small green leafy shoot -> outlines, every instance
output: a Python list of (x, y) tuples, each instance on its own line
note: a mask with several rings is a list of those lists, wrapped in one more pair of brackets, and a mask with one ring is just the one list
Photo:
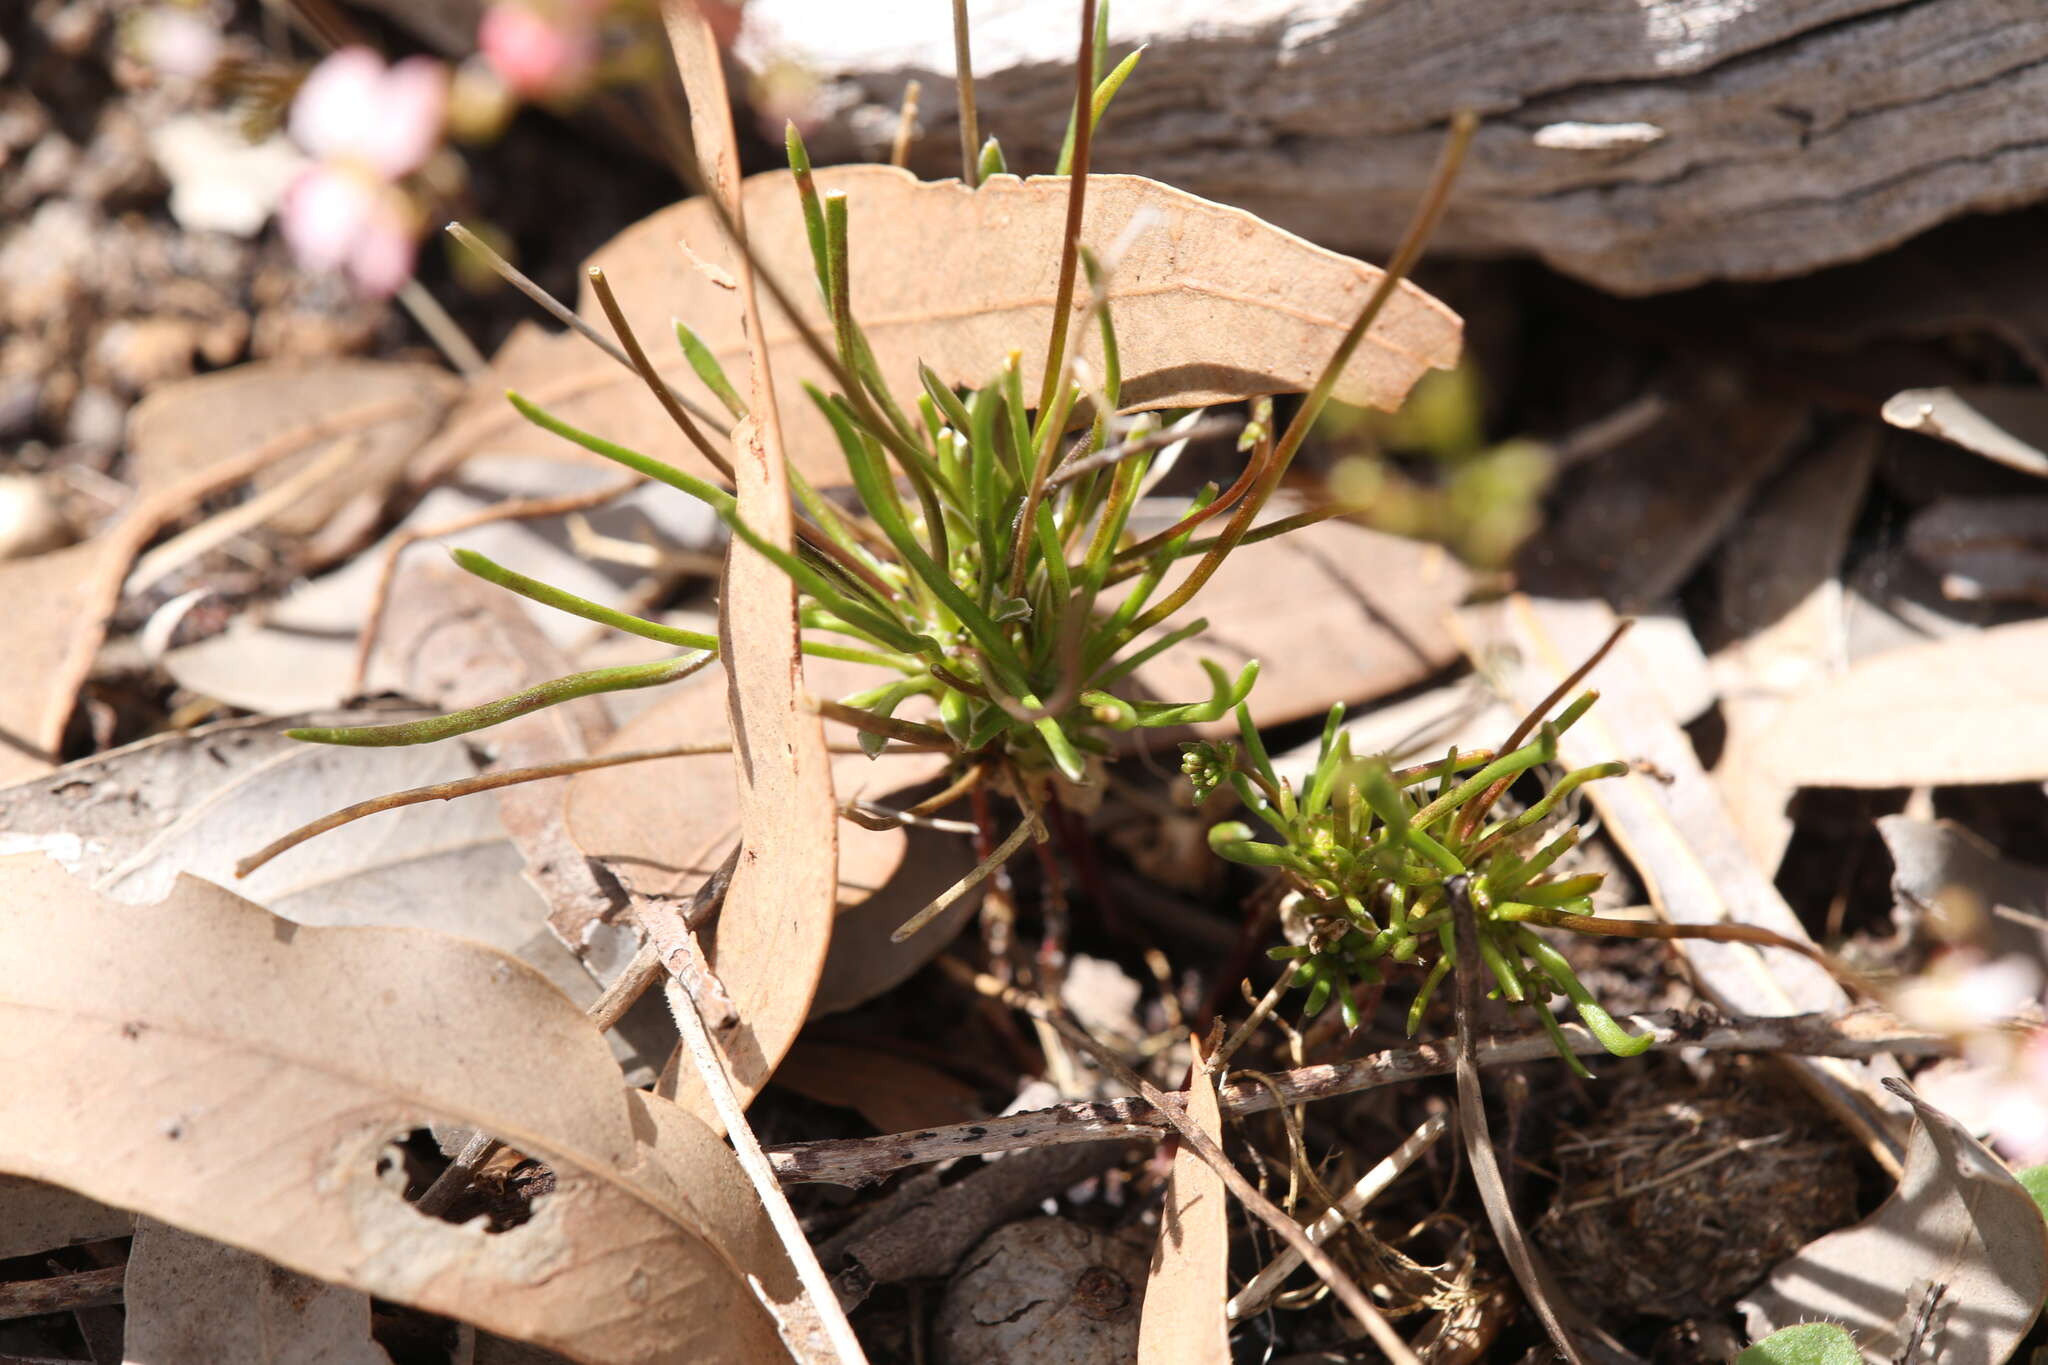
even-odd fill
[(1487, 822), (1473, 813), (1503, 784), (1555, 762), (1558, 737), (1582, 716), (1598, 695), (1589, 691), (1538, 728), (1535, 739), (1508, 751), (1453, 751), (1430, 763), (1393, 770), (1382, 757), (1353, 755), (1340, 703), (1328, 715), (1315, 766), (1300, 793), (1276, 773), (1246, 710), (1239, 708), (1240, 740), (1183, 745), (1183, 769), (1202, 800), (1226, 783), (1278, 840), (1262, 841), (1245, 822), (1218, 823), (1209, 833), (1210, 848), (1228, 861), (1278, 869), (1290, 885), (1303, 941), (1271, 950), (1273, 958), (1300, 960), (1294, 983), (1306, 990), (1309, 1015), (1337, 1001), (1348, 1026), (1358, 1026), (1353, 985), (1381, 982), (1391, 966), (1412, 966), (1426, 973), (1408, 1015), (1411, 1034), (1459, 951), (1446, 883), (1465, 876), (1481, 930), (1475, 950), (1493, 978), (1495, 998), (1531, 1005), (1554, 1032), (1546, 997), (1563, 994), (1602, 1044), (1617, 1056), (1635, 1055), (1650, 1045), (1650, 1037), (1629, 1035), (1586, 991), (1563, 956), (1527, 928), (1522, 911), (1537, 910), (1566, 919), (1589, 913), (1599, 875), (1559, 876), (1552, 867), (1579, 837), (1569, 828), (1546, 839), (1539, 825), (1565, 795), (1583, 783), (1624, 773), (1628, 765), (1614, 761), (1579, 769), (1554, 782), (1545, 797), (1520, 814)]

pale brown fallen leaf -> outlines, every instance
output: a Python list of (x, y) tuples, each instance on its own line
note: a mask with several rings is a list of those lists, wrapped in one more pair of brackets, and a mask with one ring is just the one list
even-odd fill
[[(795, 584), (762, 553), (735, 539), (724, 558), (718, 652), (725, 666), (742, 841), (722, 913), (752, 926), (778, 921), (781, 934), (819, 942), (815, 956), (789, 952), (788, 974), (802, 986), (798, 1017), (811, 1002), (835, 908), (838, 824), (828, 754), (819, 717), (803, 693)], [(666, 993), (698, 1080), (792, 1264), (801, 1289), (777, 1317), (782, 1339), (803, 1365), (868, 1365), (862, 1346), (744, 1114), (736, 1078), (753, 1091), (780, 1059), (759, 1054), (753, 1016), (741, 1015), (722, 1041), (714, 1041), (704, 1022), (719, 984), (700, 985), (706, 964), (691, 926), (675, 924), (678, 917), (641, 915), (652, 940), (680, 926), (688, 936), (665, 954)], [(754, 270), (742, 255), (739, 274), (741, 312), (749, 339), (749, 413), (732, 432), (731, 463), (737, 510), (786, 555), (796, 551), (788, 465)], [(739, 155), (720, 43), (697, 0), (675, 0), (661, 14), (689, 108), (692, 148), (688, 155), (720, 210), (724, 231), (735, 246), (747, 239), (738, 185)], [(780, 1019), (761, 1022), (779, 1032)]]
[[(532, 971), (474, 942), (417, 930), (295, 927), (214, 886), (182, 879), (164, 904), (132, 908), (99, 896), (38, 855), (0, 859), (0, 972), (0, 1170), (49, 1181), (373, 1295), (447, 1314), (592, 1362), (762, 1361), (781, 1358), (773, 1323), (743, 1279), (755, 1274), (778, 1301), (794, 1295), (792, 1271), (725, 1147), (698, 1121), (656, 1098), (626, 1089), (602, 1039), (575, 1007)], [(403, 1201), (390, 1142), (435, 1119), (487, 1130), (551, 1164), (560, 1182), (527, 1223), (499, 1234), (422, 1217)]]
[[(157, 531), (213, 494), (298, 457), (311, 458), (333, 441), (393, 424), (400, 461), (440, 422), (456, 382), (425, 366), (349, 360), (303, 372), (330, 376), (302, 388), (298, 369), (263, 367), (245, 381), (238, 370), (192, 380), (154, 394), (131, 415), (129, 451), (137, 485), (135, 499), (112, 526), (78, 546), (0, 565), (0, 599), (12, 603), (8, 668), (0, 673), (0, 782), (47, 772), (60, 748), (77, 692), (104, 638), (131, 562)], [(347, 495), (363, 487), (351, 479)]]
[[(1103, 253), (1136, 221), (1154, 224), (1132, 240), (1110, 283), (1128, 406), (1139, 408), (1195, 405), (1307, 388), (1380, 274), (1375, 267), (1323, 250), (1246, 214), (1135, 176), (1091, 176), (1083, 241)], [(843, 166), (816, 171), (819, 189), (849, 194), (853, 304), (891, 389), (904, 401), (918, 392), (916, 361), (927, 362), (948, 382), (981, 386), (1014, 350), (1022, 350), (1025, 391), (1036, 391), (1050, 321), (1066, 197), (1065, 179), (997, 177), (973, 192), (952, 181), (925, 182), (887, 166)], [(685, 200), (631, 226), (588, 260), (606, 272), (636, 333), (666, 379), (710, 408), (717, 405), (685, 364), (673, 340), (675, 319), (697, 331), (741, 388), (747, 350), (732, 292), (713, 282), (676, 244), (729, 273), (738, 265), (704, 204)], [(688, 468), (699, 460), (637, 379), (583, 341), (564, 336), (526, 341), (493, 368), (567, 421)], [(1456, 364), (1462, 331), (1455, 313), (1404, 282), (1345, 373), (1336, 396), (1347, 401), (1395, 408), (1422, 372)], [(785, 316), (769, 304), (766, 336), (781, 393), (792, 459), (805, 475), (823, 486), (848, 481), (838, 445), (796, 384), (824, 377)], [(793, 182), (787, 172), (770, 172), (745, 181), (745, 211), (755, 249), (814, 324), (822, 318)], [(529, 441), (515, 412), (481, 403), (451, 423), (435, 459), (455, 458), (459, 449)], [(1090, 328), (1082, 354), (1100, 374), (1099, 339)], [(607, 324), (588, 296), (580, 308), (602, 330)]]
[(134, 906), (160, 901), (183, 874), (228, 886), (277, 915), (301, 924), (408, 924), (464, 935), (513, 952), (540, 928), (543, 905), (520, 879), (520, 863), (488, 799), (435, 803), (362, 820), (302, 846), (238, 882), (233, 863), (270, 840), (327, 812), (390, 791), (474, 775), (479, 756), (457, 744), (376, 750), (337, 750), (285, 738), (289, 725), (412, 719), (425, 712), (387, 707), (381, 713), (318, 713), (285, 721), (243, 720), (158, 735), (0, 792), (0, 853), (42, 851), (101, 893)]
[(132, 1212), (107, 1206), (68, 1189), (17, 1176), (0, 1175), (0, 1260), (82, 1243), (128, 1236), (136, 1223)]
[(2036, 619), (1897, 650), (1860, 662), (1839, 677), (1822, 681), (1789, 702), (1770, 729), (1763, 748), (1772, 771), (1790, 785), (1873, 788), (1978, 784), (2040, 780), (2048, 774), (2048, 622)]
[(345, 473), (269, 519), (270, 526), (287, 535), (312, 536), (349, 504), (364, 499), (380, 502), (465, 389), (462, 381), (439, 367), (415, 363), (336, 358), (313, 361), (261, 361), (190, 379), (156, 391), (136, 407), (130, 419), (129, 447), (132, 476), (145, 488), (171, 484), (211, 465), (226, 451), (272, 449), (280, 454), (257, 479), (259, 488), (286, 479), (340, 441), (360, 441)]
[(904, 1132), (984, 1117), (987, 1113), (974, 1087), (925, 1062), (872, 1047), (800, 1039), (775, 1071), (774, 1083), (818, 1102), (854, 1109), (881, 1133)]
[[(570, 781), (566, 807), (570, 836), (585, 855), (598, 859), (633, 895), (683, 899), (716, 869), (738, 840), (739, 826), (731, 756), (712, 754), (581, 774)], [(888, 933), (973, 865), (965, 839), (931, 830), (871, 830), (843, 820), (839, 827), (837, 918), (812, 1013), (827, 1013), (851, 1007), (890, 988), (925, 964), (973, 907), (971, 898), (944, 913), (943, 922), (903, 944), (891, 944)], [(721, 675), (711, 669), (677, 685), (603, 747), (607, 753), (723, 742), (730, 734)], [(854, 752), (831, 756), (833, 780), (842, 797), (898, 807), (945, 770), (944, 754), (900, 752), (872, 759)], [(772, 953), (767, 960), (728, 956), (722, 915), (708, 936), (722, 978), (742, 1009), (754, 992), (783, 990)], [(810, 694), (832, 698), (873, 686), (881, 675), (872, 669), (831, 660), (807, 659), (803, 681)], [(853, 731), (834, 725), (834, 743), (852, 745)]]
[(229, 1361), (249, 1365), (390, 1365), (390, 1356), (371, 1339), (371, 1306), (367, 1294), (284, 1270), (261, 1257), (148, 1218), (140, 1218), (123, 1283), (125, 1360), (161, 1365)]
[[(1136, 1357), (1140, 1365), (1227, 1365), (1231, 1358), (1227, 1315), (1229, 1242), (1227, 1193), (1223, 1180), (1199, 1155), (1185, 1147), (1176, 1152), (1144, 1295)], [(1220, 1144), (1223, 1132), (1214, 1079), (1207, 1070), (1200, 1037), (1193, 1039), (1194, 1062), (1187, 1095), (1188, 1117)]]
[(1779, 1267), (1740, 1305), (1753, 1338), (1801, 1321), (1832, 1321), (1849, 1328), (1866, 1361), (1879, 1365), (1906, 1358), (1909, 1342), (1920, 1342), (1913, 1359), (1939, 1360), (1944, 1365), (2003, 1365), (2032, 1325), (2048, 1287), (2048, 1229), (2030, 1195), (1992, 1154), (1943, 1113), (1916, 1097), (1901, 1081), (1886, 1082), (1912, 1105), (1917, 1119), (1897, 1190), (1864, 1222), (1821, 1238)]
[[(1748, 923), (1803, 942), (1807, 933), (1770, 880), (1757, 870), (1695, 751), (1624, 638), (1585, 683), (1601, 693), (1599, 702), (1559, 740), (1559, 761), (1572, 768), (1621, 758), (1637, 767), (1626, 776), (1590, 783), (1583, 789), (1614, 839), (1642, 877), (1657, 911), (1672, 924)], [(1490, 662), (1512, 707), (1522, 712), (1539, 702), (1608, 637), (1617, 621), (1602, 602), (1538, 599), (1520, 595), (1460, 613), (1455, 622), (1475, 663)], [(1839, 984), (1818, 964), (1796, 953), (1736, 943), (1681, 939), (1672, 945), (1691, 964), (1703, 995), (1725, 1008), (1754, 1016), (1837, 1012), (1850, 1002)], [(1883, 1163), (1898, 1161), (1899, 1105), (1876, 1088), (1879, 1075), (1896, 1073), (1896, 1065), (1804, 1058), (1786, 1063)]]
[(1933, 436), (2032, 475), (2048, 476), (2048, 391), (2032, 387), (1986, 385), (1904, 390), (1884, 403), (1881, 416), (1891, 425)]
[[(1198, 661), (1211, 658), (1233, 676), (1252, 658), (1262, 664), (1249, 704), (1255, 723), (1266, 727), (1321, 714), (1335, 702), (1358, 703), (1399, 691), (1435, 674), (1457, 657), (1457, 645), (1444, 626), (1445, 615), (1464, 598), (1472, 575), (1442, 549), (1337, 519), (1239, 549), (1228, 558), (1184, 614), (1209, 620), (1208, 630), (1157, 657), (1134, 673), (1132, 694), (1175, 702), (1207, 700), (1213, 687)], [(1236, 722), (1227, 718), (1208, 729), (1234, 734)]]

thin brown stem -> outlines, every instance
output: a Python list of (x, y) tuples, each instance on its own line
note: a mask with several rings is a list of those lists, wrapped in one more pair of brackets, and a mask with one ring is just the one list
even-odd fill
[(978, 186), (979, 133), (972, 64), (969, 22), (966, 0), (953, 0), (953, 23), (963, 183), (972, 190)]
[(1073, 110), (1075, 134), (1069, 180), (1067, 210), (1053, 316), (1037, 411), (1043, 421), (1052, 407), (1057, 383), (1064, 367), (1076, 278), (1092, 139), (1096, 0), (1082, 0)]
[[(626, 369), (637, 371), (630, 357), (616, 344), (519, 270), (460, 222), (449, 222), (445, 230), (486, 263), (490, 268), (558, 321), (581, 335)], [(716, 430), (729, 435), (729, 428), (713, 414), (688, 399), (663, 381), (663, 385), (675, 401), (699, 420)]]
[(236, 863), (236, 877), (245, 877), (283, 853), (315, 837), (374, 814), (433, 801), (445, 801), (515, 785), (632, 763), (665, 758), (730, 752), (729, 742), (593, 756), (478, 775), (386, 794), (341, 808), (295, 829)]
[(630, 364), (673, 422), (728, 484), (734, 481), (733, 468), (723, 453), (715, 448), (684, 409), (679, 398), (657, 373), (625, 316), (602, 269), (594, 266), (587, 269), (586, 278)]
[[(1550, 711), (1558, 705), (1589, 675), (1633, 625), (1633, 618), (1623, 618), (1615, 627), (1599, 647), (1536, 706), (1522, 718), (1498, 752), (1511, 753), (1522, 744)], [(1458, 818), (1457, 827), (1461, 836), (1467, 838), (1476, 830), (1490, 808), (1513, 782), (1513, 775), (1496, 781), (1465, 807)]]
[(1263, 1196), (1235, 1167), (1213, 1138), (1186, 1114), (1184, 1093), (1177, 1104), (1132, 1069), (1113, 1051), (1051, 1004), (978, 973), (971, 984), (1050, 1026), (1090, 1056), (1121, 1083), (1138, 1091), (1179, 1134), (1180, 1140), (1215, 1171), (1241, 1203), (1264, 1222), (1317, 1273), (1396, 1365), (1420, 1365), (1419, 1361), (1361, 1289), (1294, 1220)]
[[(784, 1183), (866, 1184), (906, 1167), (1046, 1145), (1165, 1136), (1166, 1121), (1154, 1106), (1136, 1095), (1105, 1100), (1072, 1102), (1045, 1109), (877, 1137), (784, 1144), (771, 1152)], [(1952, 1056), (1956, 1045), (1947, 1035), (1908, 1027), (1880, 1010), (1868, 1009), (1840, 1016), (1808, 1015), (1769, 1017), (1722, 1016), (1712, 1011), (1667, 1011), (1618, 1019), (1632, 1033), (1652, 1035), (1656, 1051), (1695, 1047), (1707, 1051), (1860, 1058), (1889, 1054), (1900, 1057)], [(1448, 1074), (1454, 1070), (1453, 1047), (1438, 1041), (1390, 1049), (1344, 1062), (1307, 1066), (1274, 1075), (1274, 1086), (1235, 1084), (1222, 1087), (1218, 1099), (1225, 1116), (1234, 1118)], [(1550, 1035), (1539, 1030), (1477, 1041), (1476, 1060), (1483, 1067), (1541, 1061), (1556, 1056)], [(1603, 1056), (1606, 1048), (1579, 1022), (1559, 1022), (1563, 1038), (1577, 1056)]]
[(1475, 1181), (1500, 1246), (1525, 1296), (1558, 1349), (1572, 1365), (1583, 1365), (1583, 1358), (1553, 1304), (1542, 1271), (1515, 1216), (1490, 1133), (1479, 1078), (1475, 1026), (1483, 991), (1478, 947), (1480, 930), (1467, 879), (1462, 873), (1445, 882), (1460, 948), (1455, 965), (1454, 1019), (1455, 1031), (1454, 1067), (1458, 1099), (1458, 1120)]
[(911, 144), (914, 138), (922, 88), (921, 83), (913, 79), (907, 82), (902, 99), (897, 127), (893, 139), (889, 164), (899, 168), (906, 167)]
[(1178, 612), (1219, 568), (1246, 533), (1282, 477), (1327, 402), (1337, 380), (1381, 311), (1416, 263), (1440, 219), (1477, 124), (1475, 116), (1462, 111), (1453, 118), (1450, 133), (1428, 189), (1397, 250), (1368, 299), (1324, 367), (1314, 387), (1295, 414), (1251, 492), (1241, 500), (1217, 542), (1172, 593), (1141, 615), (1132, 627), (1132, 634), (1142, 633)]

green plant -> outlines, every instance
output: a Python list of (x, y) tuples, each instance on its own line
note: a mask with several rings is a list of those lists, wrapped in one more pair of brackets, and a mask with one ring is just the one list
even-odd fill
[[(1338, 510), (1252, 528), (1378, 312), (1410, 267), (1438, 213), (1473, 123), (1460, 118), (1433, 197), (1284, 432), (1276, 436), (1266, 402), (1239, 440), (1252, 458), (1230, 489), (1203, 488), (1172, 528), (1140, 540), (1127, 534), (1128, 519), (1150, 476), (1190, 434), (1193, 415), (1120, 417), (1121, 379), (1107, 282), (1114, 267), (1078, 245), (1090, 131), (1136, 59), (1134, 53), (1098, 83), (1083, 78), (1089, 117), (1076, 119), (1060, 165), (1075, 172), (1042, 387), (1027, 394), (1017, 352), (979, 387), (949, 387), (927, 368), (916, 396), (892, 394), (851, 305), (848, 198), (816, 189), (803, 142), (791, 128), (786, 146), (831, 338), (806, 335), (833, 382), (806, 390), (835, 433), (858, 504), (850, 509), (822, 495), (792, 467), (789, 482), (800, 508), (794, 551), (772, 543), (747, 524), (724, 487), (565, 423), (514, 393), (509, 400), (534, 424), (705, 502), (743, 541), (784, 569), (800, 589), (804, 652), (873, 665), (893, 676), (824, 709), (858, 730), (871, 754), (891, 742), (948, 751), (979, 770), (998, 773), (1028, 807), (1054, 782), (1084, 785), (1109, 749), (1108, 732), (1217, 719), (1243, 703), (1258, 673), (1254, 662), (1232, 677), (1207, 661), (1211, 696), (1183, 703), (1128, 699), (1119, 689), (1141, 664), (1206, 628), (1179, 614), (1234, 549)], [(667, 661), (566, 677), (484, 707), (407, 725), (294, 731), (298, 738), (340, 744), (407, 744), (448, 737), (575, 696), (669, 682), (709, 662), (718, 642), (592, 603), (465, 551), (455, 552), (461, 567), (529, 599), (692, 652)], [(649, 365), (597, 272), (592, 281), (631, 362), (715, 469), (730, 468)], [(707, 347), (679, 323), (676, 335), (691, 366), (736, 420), (747, 408)], [(1084, 369), (1069, 336), (1068, 319), (1101, 332), (1101, 374)], [(931, 704), (928, 719), (904, 719), (897, 712), (919, 697)], [(1185, 557), (1196, 563), (1169, 591), (1165, 576)], [(1071, 301), (1084, 276), (1087, 299), (1076, 317)], [(1097, 27), (1093, 69), (1105, 60)], [(1195, 537), (1214, 518), (1218, 534)]]
[[(1566, 996), (1595, 1037), (1614, 1055), (1633, 1056), (1651, 1045), (1650, 1036), (1629, 1035), (1591, 996), (1560, 953), (1532, 931), (1531, 925), (1566, 927), (1589, 912), (1600, 874), (1558, 876), (1552, 869), (1581, 836), (1575, 827), (1535, 844), (1567, 796), (1588, 782), (1627, 772), (1624, 762), (1601, 763), (1567, 772), (1520, 813), (1487, 819), (1498, 797), (1514, 779), (1555, 761), (1558, 736), (1579, 720), (1598, 697), (1589, 690), (1552, 721), (1523, 726), (1504, 751), (1452, 751), (1437, 762), (1395, 770), (1381, 757), (1352, 754), (1341, 703), (1328, 714), (1315, 767), (1299, 794), (1275, 770), (1245, 709), (1238, 711), (1240, 740), (1186, 744), (1182, 766), (1202, 800), (1226, 783), (1279, 840), (1264, 843), (1244, 821), (1221, 822), (1209, 831), (1210, 848), (1231, 862), (1278, 869), (1289, 883), (1302, 941), (1271, 950), (1271, 957), (1293, 961), (1294, 983), (1307, 989), (1306, 1012), (1314, 1016), (1336, 1000), (1349, 1027), (1360, 1023), (1353, 985), (1380, 983), (1391, 968), (1410, 965), (1426, 973), (1407, 1014), (1412, 1034), (1434, 992), (1456, 963), (1459, 950), (1451, 896), (1469, 893), (1480, 930), (1475, 950), (1493, 978), (1495, 997), (1532, 1005), (1568, 1062), (1580, 1068), (1544, 1002), (1554, 993)], [(1534, 741), (1519, 743), (1530, 727), (1537, 731)]]

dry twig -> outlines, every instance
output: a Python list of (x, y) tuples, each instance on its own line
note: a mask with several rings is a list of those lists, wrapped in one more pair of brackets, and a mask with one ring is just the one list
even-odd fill
[[(962, 1157), (1064, 1143), (1165, 1137), (1168, 1122), (1156, 1106), (1135, 1095), (1110, 1100), (1073, 1102), (1035, 1111), (881, 1137), (784, 1144), (770, 1150), (771, 1157), (784, 1183), (824, 1182), (860, 1186), (903, 1168)], [(1880, 1055), (1935, 1056), (1952, 1054), (1954, 1042), (1943, 1035), (1907, 1027), (1878, 1010), (1861, 1010), (1844, 1016), (1728, 1017), (1674, 1010), (1622, 1018), (1630, 1032), (1652, 1034), (1657, 1047), (1858, 1058)], [(1433, 1042), (1380, 1052), (1347, 1062), (1303, 1067), (1274, 1075), (1275, 1085), (1235, 1084), (1222, 1087), (1218, 1098), (1226, 1116), (1236, 1117), (1451, 1073), (1454, 1053), (1449, 1043)], [(1491, 1066), (1539, 1060), (1555, 1056), (1550, 1036), (1540, 1030), (1505, 1038), (1481, 1039), (1475, 1051), (1478, 1065)], [(1574, 1021), (1560, 1025), (1564, 1038), (1578, 1055), (1605, 1056), (1604, 1046)]]

